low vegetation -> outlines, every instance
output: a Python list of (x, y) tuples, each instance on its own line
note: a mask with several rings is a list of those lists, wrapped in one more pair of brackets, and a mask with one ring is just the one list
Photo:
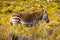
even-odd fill
[[(50, 2), (42, 1), (44, 2), (31, 0), (29, 1), (25, 0), (23, 1), (0, 1), (0, 40), (11, 40), (11, 39), (13, 36), (14, 34), (14, 36), (13, 40), (20, 40), (18, 39), (22, 40), (60, 40), (60, 3), (56, 2)], [(10, 23), (10, 17), (15, 13), (23, 13), (21, 12), (27, 13), (31, 12), (32, 13), (33, 12), (42, 11), (42, 7), (43, 6), (46, 6), (45, 9), (48, 15), (49, 19), (49, 23), (45, 23), (42, 19), (42, 21), (38, 21), (40, 22), (35, 25), (37, 26), (33, 26), (31, 27), (21, 24), (20, 24), (16, 26), (12, 26)], [(24, 38), (25, 39), (23, 39), (23, 38)], [(41, 5), (42, 5), (42, 6), (41, 6)]]

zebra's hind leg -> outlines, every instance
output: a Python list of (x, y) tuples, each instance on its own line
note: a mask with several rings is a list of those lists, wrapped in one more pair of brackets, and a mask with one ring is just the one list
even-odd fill
[(10, 22), (11, 25), (14, 25), (12, 24), (14, 23)]
[(11, 25), (17, 25), (17, 23), (15, 22), (10, 22)]
[(19, 24), (20, 23), (14, 22), (10, 22), (11, 25), (15, 26)]

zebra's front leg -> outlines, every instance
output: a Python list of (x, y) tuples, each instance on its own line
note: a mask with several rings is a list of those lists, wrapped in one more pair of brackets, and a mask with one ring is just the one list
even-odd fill
[(36, 25), (38, 22), (38, 20), (34, 20), (33, 22), (33, 26), (37, 26)]
[(45, 12), (45, 14), (43, 14), (43, 18), (42, 19), (46, 21), (47, 24), (49, 21), (48, 16)]

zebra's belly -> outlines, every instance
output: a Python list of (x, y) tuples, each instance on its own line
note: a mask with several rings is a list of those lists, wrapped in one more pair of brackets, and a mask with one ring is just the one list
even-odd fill
[(33, 25), (33, 22), (27, 22), (21, 21), (22, 24), (29, 25)]

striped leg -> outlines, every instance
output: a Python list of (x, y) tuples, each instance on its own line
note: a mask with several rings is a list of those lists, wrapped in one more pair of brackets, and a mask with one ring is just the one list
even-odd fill
[(46, 13), (44, 14), (42, 19), (46, 21), (47, 24), (49, 22), (48, 15)]

